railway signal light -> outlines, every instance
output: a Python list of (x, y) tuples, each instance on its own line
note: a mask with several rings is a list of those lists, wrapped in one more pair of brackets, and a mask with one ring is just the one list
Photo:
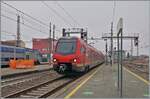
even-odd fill
[(81, 38), (83, 39), (87, 37), (87, 33), (83, 32), (85, 33), (81, 33)]
[(81, 39), (85, 38), (84, 37), (84, 33), (81, 33)]
[(66, 36), (64, 27), (62, 31), (63, 33), (63, 37), (65, 37)]
[(138, 46), (138, 40), (137, 36), (134, 40), (134, 45), (137, 46)]

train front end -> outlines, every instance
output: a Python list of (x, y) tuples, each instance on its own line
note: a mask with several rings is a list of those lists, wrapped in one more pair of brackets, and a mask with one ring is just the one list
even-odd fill
[(75, 68), (77, 63), (78, 65), (77, 52), (78, 54), (77, 50), (77, 46), (78, 46), (77, 42), (77, 38), (60, 38), (57, 43), (56, 45), (55, 52), (53, 56), (53, 66), (54, 70), (61, 74), (64, 74), (73, 72), (74, 68), (74, 66)]

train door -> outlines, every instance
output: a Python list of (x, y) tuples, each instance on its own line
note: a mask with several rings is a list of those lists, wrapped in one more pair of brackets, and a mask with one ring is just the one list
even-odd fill
[(81, 48), (81, 61), (83, 66), (85, 67), (86, 63), (86, 49), (83, 45)]
[(26, 59), (29, 60), (30, 58), (30, 56), (28, 55), (26, 55)]
[(26, 58), (27, 60), (32, 59), (32, 53), (30, 52), (26, 52), (25, 56), (25, 60)]

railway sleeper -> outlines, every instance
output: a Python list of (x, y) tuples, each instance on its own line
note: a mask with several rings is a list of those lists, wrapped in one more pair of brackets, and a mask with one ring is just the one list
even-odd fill
[(40, 91), (48, 91), (48, 89), (44, 89), (40, 88), (36, 90)]
[(41, 89), (45, 90), (49, 90), (49, 88), (47, 87), (42, 87)]
[(30, 92), (28, 93), (27, 94), (27, 95), (38, 96), (40, 96), (44, 94), (44, 93), (37, 92), (37, 93)]
[(35, 98), (35, 96), (23, 95), (21, 95), (20, 98)]
[(44, 94), (46, 92), (34, 90), (30, 92), (33, 93), (39, 93)]

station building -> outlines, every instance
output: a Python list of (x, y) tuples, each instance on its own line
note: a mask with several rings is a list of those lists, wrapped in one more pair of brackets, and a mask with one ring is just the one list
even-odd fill
[[(49, 43), (54, 41), (54, 49), (57, 41), (56, 39), (49, 38), (51, 39), (47, 38), (33, 38), (32, 41), (32, 48), (37, 50), (41, 53), (42, 57), (42, 62), (49, 62), (52, 56), (53, 50), (54, 52), (53, 48), (53, 43), (51, 43), (52, 45), (49, 45), (51, 44)], [(52, 48), (49, 47), (51, 46)]]

